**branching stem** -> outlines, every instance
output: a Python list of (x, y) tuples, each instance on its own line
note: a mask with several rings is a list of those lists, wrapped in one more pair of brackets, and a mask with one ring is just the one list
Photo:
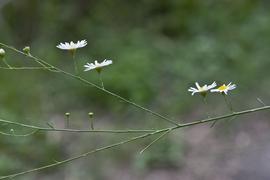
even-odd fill
[(75, 160), (87, 157), (88, 156), (96, 153), (99, 152), (116, 147), (142, 139), (150, 136), (169, 131), (173, 131), (173, 130), (181, 128), (195, 125), (200, 124), (216, 121), (228, 118), (237, 116), (256, 112), (270, 109), (270, 106), (262, 106), (264, 107), (255, 108), (242, 111), (236, 112), (229, 114), (211, 118), (209, 118), (188, 123), (182, 124), (172, 127), (158, 130), (128, 139), (123, 141), (106, 146), (92, 150), (82, 154), (66, 159), (67, 160), (58, 161), (54, 163), (36, 168), (17, 173), (4, 176), (1, 176), (0, 179), (8, 179), (13, 178), (30, 173), (35, 172), (54, 167), (69, 163)]
[(59, 72), (79, 81), (85, 84), (93, 87), (102, 91), (107, 94), (112, 96), (133, 106), (151, 114), (170, 123), (174, 125), (178, 125), (178, 123), (174, 122), (174, 121), (167, 117), (142, 106), (123, 97), (112, 92), (85, 79), (79, 76), (68, 72), (54, 66), (39, 58), (23, 52), (15, 48), (2, 43), (0, 43), (0, 45), (1, 45), (18, 53), (26, 56), (32, 59), (44, 67), (49, 67), (48, 71), (55, 72)]
[[(45, 69), (51, 72), (58, 72), (70, 77), (81, 82), (85, 84), (93, 87), (105, 93), (129, 104), (137, 108), (149, 113), (174, 125), (172, 127), (155, 130), (89, 130), (67, 129), (59, 129), (52, 127), (41, 127), (0, 119), (0, 123), (4, 123), (12, 125), (20, 126), (26, 128), (34, 130), (32, 133), (39, 131), (51, 131), (72, 132), (76, 132), (80, 133), (84, 132), (93, 133), (146, 133), (141, 135), (130, 138), (113, 144), (92, 150), (76, 156), (60, 161), (55, 162), (47, 165), (25, 171), (4, 176), (1, 176), (0, 179), (10, 179), (33, 172), (37, 172), (46, 169), (66, 164), (75, 160), (87, 157), (88, 156), (105, 150), (110, 149), (148, 137), (162, 133), (159, 137), (152, 142), (141, 151), (142, 152), (144, 151), (164, 136), (170, 132), (174, 130), (182, 128), (211, 122), (215, 122), (223, 119), (230, 118), (234, 119), (237, 116), (256, 112), (258, 111), (269, 110), (270, 106), (265, 106), (257, 108), (250, 109), (242, 111), (234, 112), (230, 103), (225, 99), (226, 102), (232, 113), (224, 115), (215, 117), (209, 117), (205, 119), (194, 121), (193, 122), (180, 124), (165, 116), (146, 108), (135, 103), (127, 99), (104, 88), (103, 82), (101, 86), (100, 86), (93, 83), (85, 79), (78, 75), (73, 74), (63, 70), (37, 57), (33, 56), (29, 53), (25, 53), (5, 44), (0, 43), (3, 46), (16, 52), (26, 56), (30, 58), (40, 65), (41, 65), (41, 68)], [(15, 135), (11, 134), (0, 132), (0, 134), (7, 135)], [(14, 69), (9, 64), (7, 69)], [(27, 69), (27, 67), (22, 67), (19, 69)], [(32, 135), (31, 134), (21, 135), (23, 136)]]

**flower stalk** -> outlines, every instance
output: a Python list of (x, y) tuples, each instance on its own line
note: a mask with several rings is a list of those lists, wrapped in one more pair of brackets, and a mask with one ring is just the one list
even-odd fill
[(94, 117), (93, 119), (94, 113), (93, 112), (89, 112), (88, 114), (90, 122), (90, 126), (91, 130), (94, 130)]

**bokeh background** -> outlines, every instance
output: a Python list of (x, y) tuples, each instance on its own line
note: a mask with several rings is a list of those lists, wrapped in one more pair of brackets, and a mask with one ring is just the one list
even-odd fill
[[(89, 42), (86, 47), (78, 50), (76, 58), (83, 72), (83, 64), (97, 60), (112, 59), (115, 63), (104, 70), (102, 75), (106, 88), (141, 105), (168, 116), (179, 122), (189, 122), (206, 117), (207, 111), (213, 116), (230, 112), (221, 96), (216, 94), (207, 97), (208, 105), (204, 104), (200, 96), (191, 96), (187, 89), (197, 81), (203, 84), (215, 81), (220, 84), (232, 82), (237, 84), (237, 89), (231, 92), (229, 96), (235, 110), (240, 110), (262, 106), (256, 99), (259, 98), (269, 105), (270, 91), (270, 57), (270, 2), (266, 0), (137, 0), (103, 0), (99, 1), (89, 0), (48, 0), (44, 1), (32, 0), (0, 0), (0, 41), (20, 49), (29, 45), (33, 54), (69, 72), (73, 72), (73, 61), (69, 54), (56, 48), (57, 43), (85, 39)], [(23, 180), (37, 179), (42, 180), (62, 179), (69, 180), (85, 179), (98, 180), (135, 180), (139, 179), (152, 180), (217, 180), (261, 180), (270, 178), (270, 136), (269, 111), (239, 117), (234, 121), (219, 122), (212, 128), (207, 124), (176, 130), (155, 144), (140, 156), (139, 151), (154, 139), (153, 137), (96, 154), (63, 166), (18, 177)], [(146, 129), (167, 127), (171, 125), (102, 92), (63, 75), (39, 70), (21, 70), (13, 71), (0, 69), (0, 118), (9, 120), (48, 127), (47, 122), (60, 129), (65, 126), (65, 112), (71, 112), (70, 127), (84, 129), (89, 127), (88, 112), (95, 112), (95, 127), (99, 129)], [(0, 136), (0, 174), (5, 175), (52, 163), (96, 148), (116, 142), (135, 135), (57, 133), (53, 132), (40, 132), (32, 136), (20, 137)], [(6, 49), (6, 61), (15, 66), (36, 66), (32, 60)], [(9, 132), (12, 128), (16, 134), (30, 133), (29, 130), (0, 123), (1, 132)], [(80, 73), (83, 77), (99, 85), (98, 74), (94, 72)]]

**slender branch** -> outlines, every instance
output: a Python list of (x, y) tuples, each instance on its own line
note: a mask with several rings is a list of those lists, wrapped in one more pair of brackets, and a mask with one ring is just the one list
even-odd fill
[(151, 146), (158, 141), (163, 137), (169, 133), (169, 131), (170, 133), (172, 129), (166, 131), (153, 141), (140, 151), (140, 155), (141, 154)]
[(26, 134), (21, 134), (7, 133), (0, 131), (0, 134), (3, 135), (7, 136), (22, 137), (26, 137), (34, 134), (38, 132), (40, 130), (35, 130), (31, 132)]
[(37, 126), (21, 123), (16, 122), (12, 121), (4, 120), (5, 119), (0, 119), (0, 123), (2, 123), (14, 125), (18, 126), (35, 130), (42, 131), (57, 131), (62, 132), (79, 133), (140, 133), (155, 132), (156, 130), (136, 130), (131, 129), (125, 130), (89, 130), (73, 129), (69, 129), (53, 128), (51, 127), (49, 128)]
[(177, 125), (179, 124), (170, 119), (158, 113), (146, 108), (135, 103), (129, 100), (124, 98), (121, 96), (114, 93), (95, 84), (94, 84), (79, 76), (74, 75), (70, 73), (64, 71), (60, 72), (62, 73), (80, 81), (84, 83), (85, 84), (92, 86), (116, 98), (129, 104), (142, 110), (158, 117), (160, 117), (159, 118), (171, 123), (172, 124)]
[(5, 65), (9, 68), (11, 68), (11, 67), (5, 59), (4, 57), (3, 59), (2, 59)]
[(101, 82), (101, 85), (102, 89), (105, 89), (104, 84), (102, 78), (101, 73), (102, 72), (98, 73), (100, 82)]
[(15, 67), (11, 66), (13, 67), (0, 67), (0, 69), (11, 70), (44, 70), (53, 69), (50, 67)]
[(83, 158), (93, 154), (99, 152), (126, 144), (138, 140), (154, 135), (165, 132), (170, 131), (181, 128), (195, 125), (200, 124), (216, 121), (236, 116), (247, 114), (270, 109), (270, 106), (265, 106), (257, 108), (251, 109), (250, 109), (232, 113), (230, 114), (220, 116), (196, 121), (188, 123), (182, 124), (172, 127), (158, 130), (128, 139), (117, 143), (106, 146), (92, 150), (82, 154), (60, 161), (47, 165), (36, 168), (21, 172), (0, 177), (0, 180), (2, 179), (13, 178), (30, 173), (35, 172), (54, 167), (69, 163), (75, 160)]
[[(67, 129), (55, 128), (51, 127), (49, 128), (38, 126), (31, 125), (17, 122), (0, 119), (0, 123), (4, 123), (18, 126), (36, 130), (43, 131), (58, 131), (63, 132), (86, 133), (139, 133), (154, 132), (159, 131), (154, 129), (142, 130), (135, 130), (131, 129), (125, 130), (91, 130), (71, 129)], [(202, 120), (194, 121), (189, 123), (179, 124), (176, 126), (174, 126), (179, 128), (183, 127), (190, 126), (197, 124), (205, 123), (214, 121), (227, 118), (249, 113), (260, 111), (270, 109), (270, 106), (263, 106), (263, 107), (246, 110), (232, 113), (230, 114), (225, 115), (211, 118), (209, 118)], [(171, 129), (169, 128), (165, 128), (166, 130)]]
[(266, 106), (266, 105), (260, 98), (256, 98), (258, 99), (256, 100), (264, 106)]
[(105, 93), (110, 95), (127, 103), (146, 112), (147, 112), (174, 125), (178, 125), (178, 123), (174, 122), (174, 121), (167, 117), (144, 107), (123, 97), (112, 92), (85, 79), (81, 77), (65, 71), (52, 65), (41, 59), (30, 54), (25, 53), (15, 48), (2, 43), (0, 43), (0, 45), (1, 45), (18, 53), (26, 56), (30, 58), (31, 58), (44, 67), (48, 66), (48, 67), (52, 68), (47, 70), (54, 72), (55, 71), (56, 71), (64, 74), (85, 84), (91, 86), (104, 92)]
[(103, 151), (109, 149), (125, 144), (135, 141), (140, 139), (145, 138), (154, 134), (160, 133), (164, 131), (154, 131), (156, 132), (149, 133), (139, 136), (128, 139), (117, 143), (106, 146), (99, 148), (93, 150), (82, 154), (68, 159), (62, 161), (58, 161), (54, 163), (44, 166), (26, 171), (25, 171), (18, 173), (10, 175), (5, 176), (1, 176), (0, 179), (14, 178), (18, 176), (24, 175), (29, 173), (39, 171), (53, 167), (68, 163), (75, 160), (85, 157), (86, 157), (92, 154)]
[(233, 108), (231, 103), (227, 98), (225, 94), (222, 94), (222, 95), (227, 106), (232, 113), (233, 113)]

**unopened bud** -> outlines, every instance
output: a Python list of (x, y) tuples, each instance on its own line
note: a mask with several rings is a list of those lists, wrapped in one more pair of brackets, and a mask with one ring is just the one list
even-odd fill
[(5, 54), (5, 50), (1, 48), (0, 49), (0, 57), (1, 59), (4, 58)]
[(71, 115), (69, 114), (71, 113), (67, 112), (66, 111), (65, 116), (69, 117)]
[(27, 54), (30, 54), (30, 47), (28, 46), (26, 46), (23, 48), (23, 52)]
[(88, 114), (90, 118), (93, 118), (94, 114), (93, 112), (89, 112)]

